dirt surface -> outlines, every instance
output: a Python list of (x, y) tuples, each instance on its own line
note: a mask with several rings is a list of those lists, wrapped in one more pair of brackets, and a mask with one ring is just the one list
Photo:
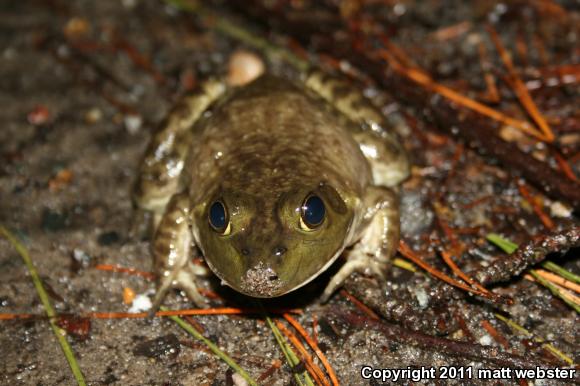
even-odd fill
[[(141, 276), (100, 270), (97, 265), (116, 265), (148, 272), (152, 266), (148, 241), (128, 236), (132, 223), (131, 188), (150, 133), (175, 101), (209, 75), (226, 73), (229, 55), (245, 45), (210, 30), (191, 14), (155, 1), (54, 1), (6, 2), (0, 6), (0, 222), (24, 242), (58, 313), (79, 315), (99, 311), (127, 312), (122, 296), (128, 287), (139, 295), (154, 288), (153, 282)], [(516, 363), (563, 368), (569, 365), (494, 317), (496, 311), (548, 341), (577, 363), (579, 358), (578, 314), (540, 285), (519, 277), (493, 288), (496, 293), (513, 297), (513, 304), (496, 306), (444, 286), (443, 292), (455, 294), (438, 303), (432, 290), (442, 284), (429, 276), (393, 267), (380, 288), (374, 279), (354, 278), (349, 284), (402, 305), (393, 311), (395, 322), (375, 321), (344, 295), (337, 293), (327, 305), (315, 301), (330, 274), (296, 293), (265, 304), (267, 308), (302, 308), (298, 320), (317, 340), (343, 385), (381, 384), (360, 378), (361, 367), (390, 368), (460, 366), (473, 369), (510, 367)], [(532, 237), (580, 225), (568, 204), (551, 199), (527, 184), (523, 185), (532, 198), (522, 196), (521, 182), (502, 166), (473, 152), (398, 105), (387, 92), (368, 87), (391, 118), (406, 117), (401, 134), (414, 162), (413, 176), (403, 185), (403, 238), (423, 258), (446, 273), (450, 272), (436, 252), (455, 244), (462, 252), (455, 262), (468, 272), (504, 254), (484, 239), (488, 233), (498, 233), (516, 243), (524, 243)], [(79, 332), (70, 327), (68, 338), (88, 384), (149, 385), (231, 385), (238, 379), (225, 363), (167, 318), (90, 320), (90, 329)], [(0, 383), (14, 385), (49, 385), (76, 384), (73, 375), (44, 315), (44, 311), (23, 261), (5, 238), (0, 238), (0, 313), (33, 313), (38, 319), (0, 321)], [(382, 23), (395, 22), (399, 30), (395, 42), (408, 49), (423, 68), (436, 69), (434, 76), (461, 90), (466, 84), (483, 93), (476, 43), (482, 32), (473, 25), (485, 18), (506, 13), (499, 5), (443, 7), (432, 2), (406, 2), (389, 6)], [(259, 384), (292, 385), (293, 374), (262, 316), (193, 316), (195, 326), (239, 363)], [(576, 175), (580, 172), (577, 107), (580, 98), (577, 86), (566, 86), (535, 94), (542, 108), (554, 112), (560, 120), (556, 128), (562, 151)], [(573, 5), (563, 4), (571, 9), (561, 24), (552, 19), (544, 31), (545, 54), (552, 63), (578, 65), (578, 30), (568, 26), (580, 19)], [(209, 279), (202, 285), (220, 296), (211, 300), (213, 306), (253, 307), (252, 300), (221, 287), (216, 279)], [(449, 43), (430, 39), (437, 30), (463, 22), (471, 23), (469, 29)], [(562, 256), (554, 255), (554, 260), (572, 272), (580, 272), (580, 251), (574, 248)], [(192, 308), (186, 298), (175, 291), (164, 302), (169, 309)], [(443, 347), (443, 342), (456, 341), (473, 347), (469, 355)], [(502, 85), (506, 105), (502, 108), (523, 116), (512, 96)], [(296, 72), (276, 59), (266, 65), (275, 71), (296, 76)], [(544, 154), (547, 148), (521, 140), (522, 147)], [(534, 209), (539, 205), (554, 224), (547, 226)], [(533, 48), (529, 61), (542, 64), (542, 51)], [(503, 37), (515, 40), (519, 29), (507, 27)], [(258, 26), (246, 21), (248, 28), (263, 34)], [(504, 384), (519, 384), (516, 379), (506, 379)], [(439, 341), (426, 338), (438, 334)], [(552, 380), (535, 384), (556, 384)], [(466, 379), (449, 382), (463, 384)]]

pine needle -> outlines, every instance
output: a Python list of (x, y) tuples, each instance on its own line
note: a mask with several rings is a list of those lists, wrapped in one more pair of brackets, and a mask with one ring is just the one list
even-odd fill
[[(265, 314), (264, 311), (264, 316), (268, 325), (271, 329), (276, 340), (286, 359), (292, 370), (300, 363), (300, 361), (289, 345), (285, 340), (281, 333), (273, 322), (270, 317)], [(293, 372), (295, 380), (299, 386), (314, 386), (314, 384), (307, 372), (303, 371), (300, 375), (296, 372)]]
[(500, 314), (496, 313), (495, 317), (507, 324), (511, 328), (529, 337), (532, 337), (535, 342), (542, 343), (542, 347), (543, 347), (549, 351), (558, 358), (571, 365), (575, 365), (574, 364), (573, 360), (568, 356), (559, 350), (555, 348), (552, 344), (546, 342), (543, 338), (536, 336), (530, 332), (526, 329), (515, 322), (505, 317)]
[[(196, 330), (188, 323), (179, 317), (177, 316), (169, 316), (169, 318), (179, 325), (183, 329), (195, 338), (199, 340), (205, 344), (213, 353), (221, 359), (227, 364), (235, 371), (243, 377), (249, 384), (253, 386), (257, 386), (259, 384), (244, 370), (230, 357), (224, 352), (215, 344), (206, 338)], [(162, 311), (168, 311), (164, 307), (160, 307)]]
[(51, 303), (48, 295), (36, 270), (26, 247), (10, 232), (4, 226), (0, 225), (0, 232), (10, 243), (22, 258), (28, 270), (39, 297), (43, 305), (51, 327), (60, 345), (72, 371), (74, 377), (79, 386), (85, 386), (86, 384), (83, 374), (79, 366), (73, 351), (66, 338), (66, 332), (57, 325), (55, 320), (56, 313)]

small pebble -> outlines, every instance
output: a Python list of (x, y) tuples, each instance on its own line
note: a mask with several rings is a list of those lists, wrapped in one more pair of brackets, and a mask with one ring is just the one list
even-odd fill
[(232, 379), (235, 386), (247, 386), (248, 384), (246, 380), (238, 373), (235, 373), (232, 375)]
[(47, 208), (45, 208), (42, 213), (41, 226), (45, 231), (57, 231), (66, 228), (68, 221), (68, 215), (65, 213), (61, 213), (53, 211)]
[(483, 345), (484, 346), (488, 346), (492, 344), (492, 339), (489, 335), (485, 334), (479, 340), (479, 344)]
[(128, 287), (125, 287), (123, 290), (123, 302), (128, 305), (133, 303), (134, 300), (136, 296), (135, 292), (132, 288)]
[(33, 110), (28, 113), (27, 118), (29, 123), (36, 126), (46, 124), (51, 118), (50, 112), (46, 106), (42, 105), (36, 105)]
[(78, 263), (80, 267), (85, 268), (89, 267), (90, 265), (91, 260), (91, 256), (83, 250), (76, 247), (73, 251), (73, 256), (74, 260)]
[(236, 86), (247, 84), (264, 73), (265, 67), (263, 60), (257, 55), (249, 51), (242, 50), (238, 50), (231, 55), (229, 59), (227, 81), (229, 85)]
[(118, 233), (114, 231), (109, 231), (111, 232), (106, 232), (99, 235), (97, 242), (102, 246), (106, 246), (114, 244), (120, 241), (120, 237)]
[(129, 133), (133, 135), (138, 133), (142, 125), (142, 116), (138, 115), (129, 114), (124, 117), (124, 123), (126, 128)]
[(79, 17), (74, 17), (69, 19), (64, 28), (64, 33), (67, 38), (72, 39), (76, 39), (84, 37), (88, 34), (90, 30), (90, 26), (87, 20), (83, 18)]
[(573, 212), (572, 208), (562, 203), (563, 202), (555, 201), (557, 202), (553, 202), (550, 206), (551, 215), (554, 217), (567, 218), (571, 217)]
[(134, 313), (145, 312), (149, 311), (152, 307), (152, 303), (151, 300), (147, 295), (143, 294), (136, 295), (128, 311), (130, 313)]
[(93, 124), (99, 122), (102, 118), (103, 115), (101, 110), (100, 109), (95, 107), (96, 108), (92, 108), (86, 112), (85, 117), (85, 122), (89, 124)]
[(179, 340), (175, 334), (170, 334), (150, 340), (145, 341), (137, 344), (133, 350), (133, 354), (139, 356), (144, 356), (150, 358), (157, 358), (165, 356), (176, 357), (180, 352), (180, 344)]

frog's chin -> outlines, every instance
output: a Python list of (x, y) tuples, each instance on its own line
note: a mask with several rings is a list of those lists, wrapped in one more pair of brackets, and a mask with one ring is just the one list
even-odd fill
[(304, 281), (293, 287), (284, 289), (282, 281), (278, 278), (273, 270), (267, 267), (262, 263), (247, 271), (246, 275), (239, 286), (232, 284), (216, 273), (217, 276), (220, 277), (222, 285), (227, 285), (236, 291), (248, 296), (259, 298), (273, 298), (283, 296), (304, 286), (312, 281), (333, 264), (343, 252), (343, 248), (341, 248), (320, 269)]

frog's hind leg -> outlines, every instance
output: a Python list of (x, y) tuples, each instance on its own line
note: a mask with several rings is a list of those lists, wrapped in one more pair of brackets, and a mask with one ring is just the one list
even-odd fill
[(139, 176), (133, 194), (133, 199), (136, 207), (142, 211), (153, 212), (153, 231), (157, 228), (166, 206), (173, 195), (183, 189), (183, 180), (180, 175), (184, 167), (192, 134), (192, 127), (208, 107), (226, 91), (225, 83), (217, 80), (212, 80), (204, 83), (199, 91), (186, 95), (169, 114), (158, 130), (151, 139), (140, 168)]
[(407, 155), (395, 132), (388, 128), (394, 124), (387, 122), (385, 117), (375, 105), (358, 90), (345, 80), (314, 70), (307, 77), (304, 84), (334, 107), (351, 121), (347, 126), (351, 129), (353, 137), (357, 142), (361, 150), (371, 165), (375, 185), (394, 187), (408, 177), (410, 171), (410, 167)]
[(191, 253), (194, 246), (190, 223), (189, 199), (187, 195), (183, 193), (174, 196), (169, 203), (164, 214), (154, 237), (152, 248), (158, 283), (158, 288), (154, 298), (152, 312), (158, 309), (167, 293), (172, 288), (179, 288), (185, 291), (188, 297), (199, 307), (205, 307), (206, 303), (204, 298), (200, 295), (195, 282), (196, 276), (206, 276), (208, 272), (207, 268), (194, 265), (191, 260)]
[(352, 249), (346, 252), (347, 261), (331, 279), (322, 296), (322, 301), (327, 301), (335, 290), (340, 287), (349, 276), (355, 272), (372, 275), (384, 279), (384, 271), (388, 266), (392, 257), (396, 252), (399, 236), (399, 206), (397, 194), (387, 187), (375, 186), (369, 188), (363, 204), (368, 208), (362, 220), (363, 225), (368, 224), (364, 229), (363, 233), (355, 238), (356, 243)]

